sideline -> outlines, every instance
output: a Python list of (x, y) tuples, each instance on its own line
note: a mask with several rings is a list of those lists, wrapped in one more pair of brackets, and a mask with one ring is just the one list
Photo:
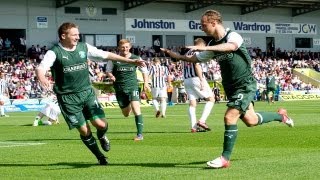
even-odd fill
[(42, 145), (47, 144), (45, 143), (36, 143), (28, 142), (30, 143), (26, 142), (16, 142), (4, 141), (0, 141), (0, 148), (7, 148), (14, 147), (27, 146)]

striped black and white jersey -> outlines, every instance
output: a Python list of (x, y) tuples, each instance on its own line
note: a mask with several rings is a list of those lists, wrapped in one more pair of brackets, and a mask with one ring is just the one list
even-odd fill
[[(193, 77), (197, 77), (196, 71), (195, 68), (195, 63), (187, 62), (183, 62), (183, 71), (184, 79), (193, 78)], [(190, 50), (186, 53), (187, 56), (191, 56), (199, 52), (195, 52)]]
[(149, 77), (150, 75), (152, 79), (152, 83), (151, 88), (161, 88), (166, 87), (166, 81), (167, 77), (169, 74), (168, 68), (166, 66), (156, 65), (152, 65), (150, 68), (149, 73)]
[(0, 79), (0, 95), (2, 95), (6, 93), (8, 89), (8, 83), (6, 79)]

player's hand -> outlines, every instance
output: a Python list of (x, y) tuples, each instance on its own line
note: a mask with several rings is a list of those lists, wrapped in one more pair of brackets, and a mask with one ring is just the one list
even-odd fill
[(204, 89), (204, 84), (202, 80), (200, 82), (200, 91), (203, 91)]
[(135, 61), (134, 59), (134, 63), (136, 66), (145, 67), (146, 67), (145, 61), (141, 59), (136, 59)]
[(115, 76), (110, 77), (108, 78), (113, 82), (115, 82), (116, 79)]
[(161, 48), (159, 49), (165, 53), (165, 55), (169, 55), (171, 58), (180, 59), (180, 56), (174, 52), (173, 52), (170, 50), (165, 48)]
[(146, 92), (150, 92), (151, 90), (151, 89), (148, 83), (144, 83), (144, 91)]
[(198, 47), (199, 46), (186, 46), (186, 48), (192, 50), (190, 51), (195, 51), (199, 50)]
[(42, 88), (47, 91), (52, 91), (52, 84), (48, 79), (44, 79), (40, 81), (39, 81)]

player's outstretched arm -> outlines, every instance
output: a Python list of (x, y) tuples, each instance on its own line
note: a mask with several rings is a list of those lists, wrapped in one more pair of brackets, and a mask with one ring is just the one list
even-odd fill
[(160, 48), (164, 53), (168, 55), (172, 58), (176, 58), (174, 59), (190, 62), (198, 62), (197, 57), (195, 55), (191, 56), (181, 55), (174, 52), (168, 49), (162, 48)]
[(141, 66), (143, 67), (147, 65), (145, 64), (144, 60), (138, 59), (131, 59), (118, 55), (114, 53), (109, 52), (108, 55), (107, 59), (105, 59), (106, 61), (109, 60), (118, 61), (127, 63), (134, 64), (137, 66)]
[(236, 51), (238, 49), (238, 45), (236, 43), (230, 42), (226, 42), (228, 43), (224, 43), (213, 46), (187, 46), (185, 47), (194, 51), (206, 51), (223, 52), (227, 52)]

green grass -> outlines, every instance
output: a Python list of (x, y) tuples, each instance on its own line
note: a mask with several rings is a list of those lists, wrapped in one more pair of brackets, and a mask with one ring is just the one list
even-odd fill
[[(141, 142), (134, 142), (135, 128), (133, 116), (126, 118), (122, 117), (119, 109), (107, 109), (106, 113), (110, 124), (108, 136), (111, 141), (111, 151), (107, 154), (110, 164), (106, 166), (98, 166), (95, 158), (80, 141), (78, 132), (75, 130), (69, 131), (66, 124), (61, 117), (61, 125), (32, 127), (31, 125), (36, 112), (18, 113), (11, 113), (9, 118), (0, 118), (0, 179), (133, 179), (242, 179), (318, 179), (320, 175), (319, 165), (320, 161), (320, 101), (297, 101), (293, 102), (278, 102), (272, 106), (265, 103), (256, 103), (256, 110), (274, 111), (280, 106), (288, 109), (289, 114), (295, 121), (295, 128), (289, 128), (281, 123), (274, 122), (253, 128), (249, 128), (239, 121), (239, 130), (238, 137), (232, 157), (231, 168), (215, 170), (206, 168), (206, 162), (220, 155), (222, 148), (224, 127), (223, 122), (223, 116), (226, 108), (225, 103), (216, 104), (207, 122), (214, 131), (203, 133), (190, 133), (189, 121), (187, 113), (187, 105), (176, 105), (167, 109), (167, 119), (155, 119), (152, 107), (142, 109), (145, 122), (145, 140)], [(199, 118), (203, 104), (199, 104), (197, 112)], [(44, 143), (39, 145), (33, 145), (29, 143)]]

